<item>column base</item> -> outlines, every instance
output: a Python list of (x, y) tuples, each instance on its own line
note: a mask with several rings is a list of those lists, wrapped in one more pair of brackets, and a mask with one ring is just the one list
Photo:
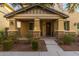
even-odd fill
[(33, 38), (40, 39), (40, 31), (33, 31)]
[(57, 31), (56, 34), (57, 39), (60, 39), (64, 37), (65, 32), (63, 31)]

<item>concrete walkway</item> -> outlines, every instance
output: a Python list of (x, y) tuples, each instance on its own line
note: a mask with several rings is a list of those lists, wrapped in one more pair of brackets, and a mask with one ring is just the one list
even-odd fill
[(49, 51), (43, 52), (44, 51), (40, 52), (42, 51), (38, 52), (26, 52), (28, 51), (24, 52), (16, 52), (18, 51), (14, 52), (0, 52), (0, 55), (3, 56), (79, 56), (79, 51), (63, 51), (57, 44), (54, 40), (56, 39), (54, 38), (41, 38), (45, 40), (46, 46), (48, 50)]

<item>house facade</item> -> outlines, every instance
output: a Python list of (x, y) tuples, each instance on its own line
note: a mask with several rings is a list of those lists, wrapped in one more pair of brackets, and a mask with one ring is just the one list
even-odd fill
[[(29, 6), (24, 8), (10, 13), (5, 15), (4, 17), (8, 20), (9, 24), (9, 28), (8, 31), (9, 35), (11, 33), (15, 33), (19, 31), (19, 33), (21, 37), (26, 37), (26, 34), (27, 36), (29, 32), (32, 32), (34, 37), (40, 38), (41, 37), (55, 37), (59, 38), (63, 37), (63, 35), (67, 33), (69, 33), (73, 34), (71, 33), (78, 34), (78, 28), (77, 30), (78, 26), (77, 26), (79, 21), (77, 20), (79, 20), (78, 17), (78, 13), (74, 13), (70, 14), (72, 13), (68, 14), (70, 13), (64, 13), (62, 10), (62, 12), (58, 10), (55, 8), (51, 8), (43, 6), (42, 6), (39, 4), (35, 4), (31, 6)], [(18, 29), (19, 27), (19, 30)]]

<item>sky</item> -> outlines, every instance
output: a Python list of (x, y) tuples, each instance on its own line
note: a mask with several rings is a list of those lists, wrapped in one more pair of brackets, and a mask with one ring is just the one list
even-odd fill
[[(67, 4), (66, 6), (67, 3), (62, 4), (64, 5), (63, 8), (64, 9), (66, 10)], [(75, 11), (79, 12), (79, 8), (78, 7)]]
[[(17, 10), (21, 8), (21, 7), (22, 6), (18, 5), (15, 7), (12, 6), (12, 3), (7, 3), (13, 8), (15, 9), (13, 10)], [(63, 3), (63, 10), (66, 10), (67, 5), (66, 4), (68, 3)], [(79, 12), (79, 8), (77, 8), (76, 11)], [(1, 2), (0, 5), (2, 4)]]

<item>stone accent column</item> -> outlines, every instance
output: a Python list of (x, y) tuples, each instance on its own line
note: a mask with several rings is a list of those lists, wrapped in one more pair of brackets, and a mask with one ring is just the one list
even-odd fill
[(40, 38), (40, 19), (39, 18), (35, 18), (34, 21), (34, 26), (33, 37), (36, 38)]
[(15, 35), (17, 32), (17, 24), (15, 19), (10, 19), (9, 22), (9, 26), (8, 35)]
[(58, 27), (57, 34), (57, 38), (59, 38), (59, 39), (63, 37), (64, 35), (64, 19), (58, 19)]

